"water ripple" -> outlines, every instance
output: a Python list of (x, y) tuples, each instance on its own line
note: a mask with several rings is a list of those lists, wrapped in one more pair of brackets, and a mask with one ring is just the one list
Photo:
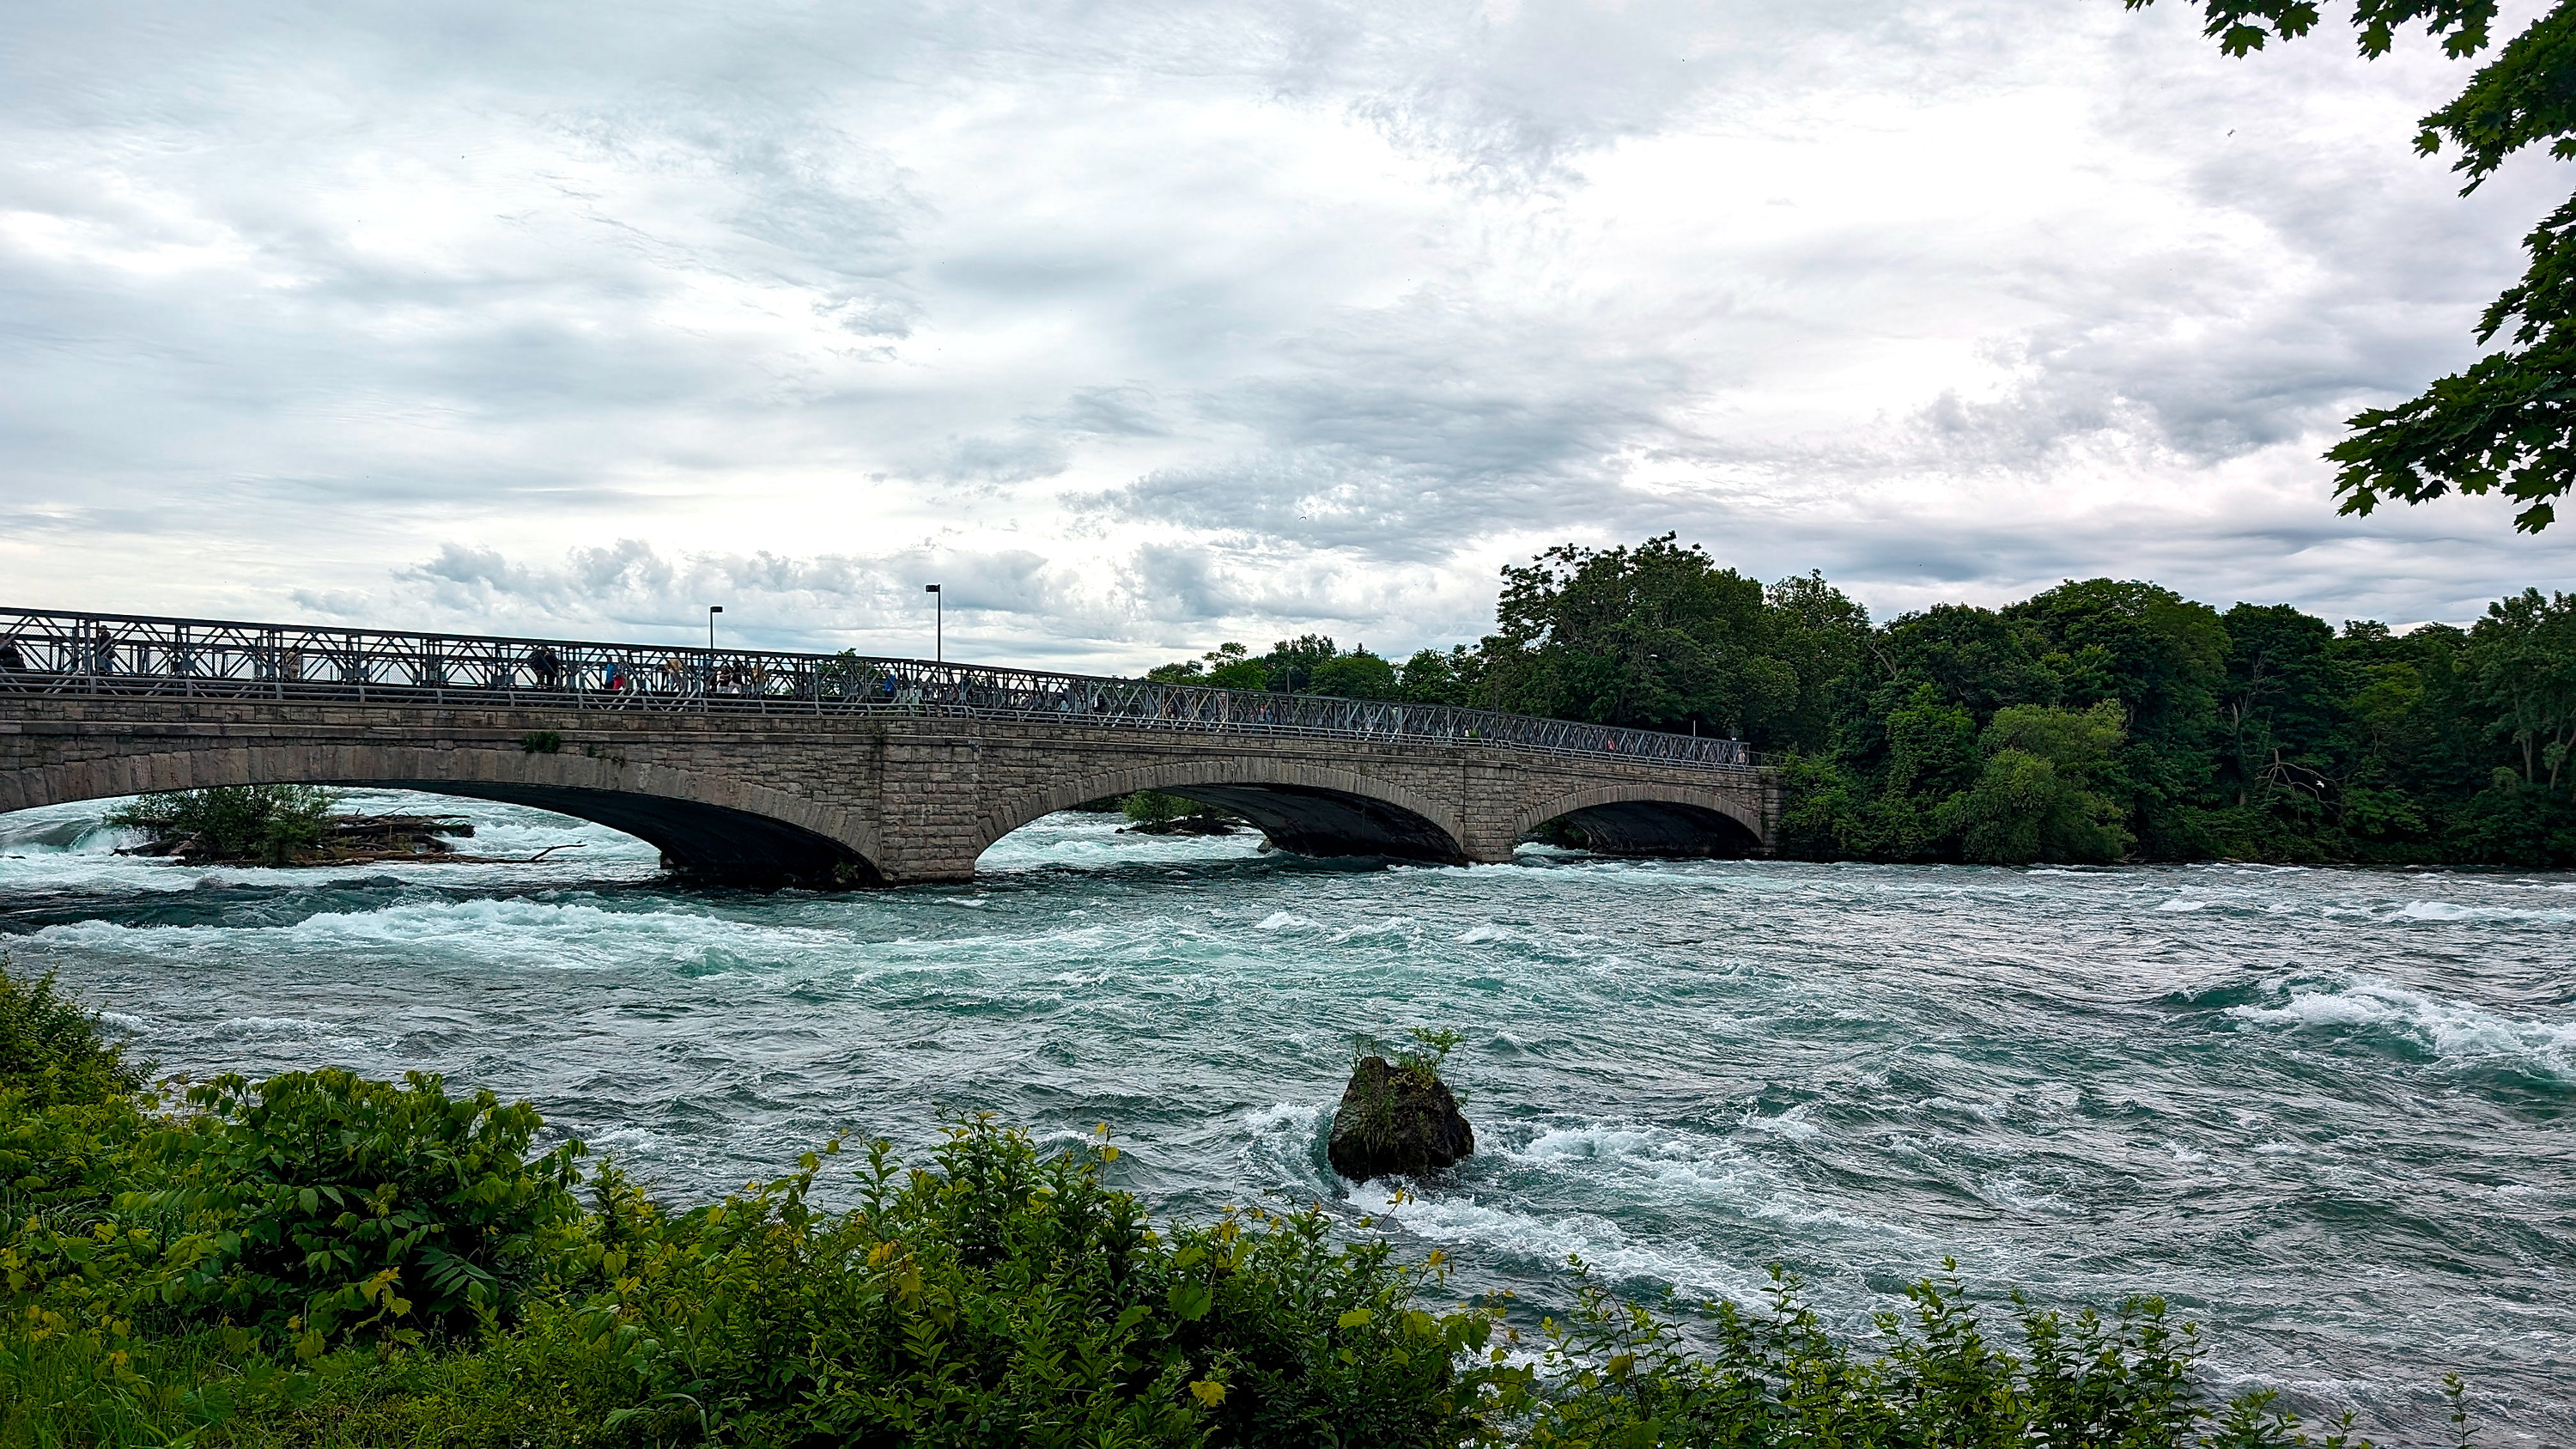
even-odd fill
[[(685, 894), (658, 888), (648, 847), (541, 811), (384, 794), (365, 805), (467, 813), (492, 854), (579, 842), (543, 865), (199, 873), (114, 856), (99, 804), (0, 817), (0, 926), (21, 966), (56, 969), (172, 1070), (268, 1072), (331, 1060), (377, 1074), (422, 1068), (526, 1098), (670, 1194), (709, 1194), (770, 1171), (833, 1131), (933, 1141), (942, 1111), (991, 1109), (1069, 1142), (1106, 1119), (1126, 1146), (1122, 1180), (1167, 1211), (1203, 1214), (1231, 1201), (1326, 1202), (1346, 1227), (1448, 1248), (1468, 1289), (1513, 1288), (1534, 1313), (1562, 1301), (1568, 1252), (1639, 1291), (1752, 1294), (1774, 1262), (1808, 1276), (1828, 1314), (1857, 1333), (1900, 1284), (1954, 1253), (1971, 1284), (2067, 1303), (2159, 1291), (2211, 1328), (2219, 1374), (2293, 1383), (2310, 1407), (2353, 1407), (2400, 1443), (2430, 1436), (2439, 1375), (2456, 1368), (2477, 1384), (2493, 1443), (2574, 1443), (2576, 1141), (2576, 878), (2236, 867), (2040, 871), (1700, 862), (1620, 863), (1538, 852), (1517, 869), (1370, 868), (1256, 854), (1253, 840), (1122, 837), (1098, 817), (1051, 816), (997, 845), (976, 885), (850, 896)], [(1355, 1042), (1448, 1025), (1467, 1034), (1452, 1064), (1485, 1150), (1402, 1200), (1335, 1180), (1321, 1145)]]

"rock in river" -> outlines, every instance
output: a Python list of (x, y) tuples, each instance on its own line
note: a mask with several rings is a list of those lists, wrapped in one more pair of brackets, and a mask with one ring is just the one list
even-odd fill
[(1450, 1090), (1428, 1067), (1395, 1066), (1376, 1054), (1360, 1058), (1333, 1120), (1327, 1151), (1333, 1170), (1354, 1182), (1387, 1175), (1422, 1176), (1474, 1153), (1473, 1133)]

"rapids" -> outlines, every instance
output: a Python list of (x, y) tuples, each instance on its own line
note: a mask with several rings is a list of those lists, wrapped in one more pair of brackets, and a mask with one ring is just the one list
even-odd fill
[[(172, 1073), (425, 1070), (538, 1102), (550, 1121), (679, 1199), (774, 1174), (830, 1133), (931, 1141), (944, 1111), (987, 1110), (1069, 1142), (1105, 1120), (1125, 1150), (1113, 1173), (1165, 1213), (1209, 1214), (1228, 1202), (1313, 1203), (1459, 1260), (1464, 1288), (1515, 1290), (1529, 1316), (1565, 1300), (1568, 1253), (1635, 1293), (1755, 1296), (1774, 1262), (1805, 1276), (1817, 1303), (1858, 1336), (1899, 1285), (1952, 1255), (1973, 1291), (2104, 1305), (2152, 1291), (2205, 1328), (2216, 1378), (2282, 1384), (2307, 1410), (2352, 1408), (2389, 1444), (2437, 1441), (2441, 1374), (2466, 1376), (2487, 1444), (2576, 1444), (2576, 877), (2204, 866), (2086, 871), (1602, 860), (1531, 850), (1515, 866), (1450, 869), (1258, 856), (1254, 840), (1119, 837), (1113, 817), (1049, 816), (996, 845), (975, 885), (834, 896), (674, 893), (655, 884), (652, 850), (626, 837), (531, 809), (356, 791), (351, 807), (468, 814), (478, 855), (574, 844), (541, 864), (196, 870), (112, 856), (105, 801), (0, 817), (0, 945), (22, 970), (55, 970)], [(1356, 1043), (1424, 1023), (1467, 1032), (1447, 1074), (1466, 1094), (1481, 1154), (1401, 1201), (1335, 1180), (1321, 1143)]]

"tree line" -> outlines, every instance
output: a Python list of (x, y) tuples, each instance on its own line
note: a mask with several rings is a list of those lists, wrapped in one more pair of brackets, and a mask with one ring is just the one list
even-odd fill
[(1999, 609), (1949, 603), (1879, 621), (1816, 572), (1765, 584), (1666, 534), (1629, 548), (1558, 547), (1504, 570), (1495, 631), (1477, 642), (1391, 661), (1310, 633), (1257, 656), (1238, 643), (1150, 672), (1158, 680), (1459, 705), (1746, 740), (1788, 775), (1780, 850), (1807, 859), (2007, 863), (2238, 858), (2281, 862), (2446, 863), (2548, 868), (2576, 862), (2576, 595), (2529, 589), (2494, 601), (2470, 627), (2348, 621), (2340, 630), (2290, 605), (2239, 602), (2224, 610), (2141, 580), (2071, 580)]

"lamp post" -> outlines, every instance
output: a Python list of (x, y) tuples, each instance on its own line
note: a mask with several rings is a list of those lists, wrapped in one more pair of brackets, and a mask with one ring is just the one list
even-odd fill
[(724, 606), (708, 606), (708, 625), (709, 649), (712, 654), (716, 646), (716, 623), (715, 616), (724, 612)]
[(934, 597), (934, 663), (944, 662), (944, 595), (940, 584), (932, 583), (924, 586), (924, 591)]

